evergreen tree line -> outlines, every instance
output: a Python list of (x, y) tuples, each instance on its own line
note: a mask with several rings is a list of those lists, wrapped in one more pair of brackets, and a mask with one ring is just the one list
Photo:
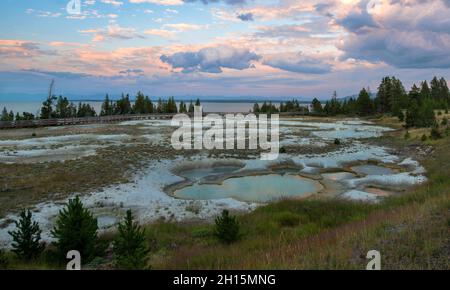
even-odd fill
[[(124, 95), (117, 101), (110, 100), (107, 94), (101, 106), (100, 116), (134, 114), (169, 113), (194, 113), (194, 105), (192, 99), (188, 105), (182, 100), (178, 107), (173, 96), (166, 100), (159, 98), (157, 102), (153, 103), (148, 96), (144, 96), (141, 92), (138, 92), (134, 104), (131, 103), (129, 95)], [(42, 104), (40, 111), (39, 119), (65, 118), (86, 117), (93, 117), (97, 116), (97, 112), (90, 104), (80, 102), (77, 106), (65, 97), (61, 96), (50, 96)], [(27, 112), (14, 114), (13, 110), (9, 111), (4, 107), (0, 116), (0, 121), (8, 121), (35, 120), (36, 116)], [(201, 104), (198, 98), (195, 103), (195, 106), (200, 106)]]
[(376, 97), (372, 99), (372, 94), (369, 88), (363, 88), (355, 98), (339, 100), (335, 91), (331, 99), (323, 104), (316, 98), (313, 99), (310, 113), (307, 108), (300, 106), (299, 102), (295, 100), (290, 101), (285, 104), (281, 103), (279, 107), (265, 102), (261, 107), (256, 103), (253, 107), (253, 113), (301, 112), (308, 113), (315, 115), (331, 116), (340, 115), (352, 115), (367, 116), (377, 114), (388, 114), (398, 117), (401, 121), (405, 121), (405, 127), (431, 127), (436, 123), (435, 119), (434, 110), (441, 109), (447, 112), (450, 105), (450, 92), (445, 79), (434, 77), (431, 81), (429, 86), (427, 81), (421, 82), (419, 88), (415, 83), (409, 92), (406, 91), (401, 81), (395, 77), (387, 77), (383, 78), (377, 90)]
[(53, 96), (49, 96), (43, 103), (40, 112), (40, 119), (66, 118), (85, 117), (94, 117), (98, 115), (95, 110), (90, 104), (80, 102), (77, 107), (73, 102), (69, 102), (68, 97), (58, 96), (60, 97)]
[(286, 103), (282, 102), (281, 102), (279, 106), (274, 105), (271, 101), (267, 102), (265, 101), (260, 107), (258, 103), (254, 104), (253, 108), (253, 112), (256, 113), (264, 113), (268, 114), (284, 112), (301, 112), (308, 113), (308, 109), (306, 106), (302, 106), (298, 100), (292, 99), (294, 100), (287, 101)]
[[(102, 104), (100, 115), (103, 116), (129, 114), (141, 114), (164, 113), (183, 113), (194, 112), (194, 104), (191, 99), (189, 106), (183, 101), (181, 101), (178, 108), (174, 97), (170, 97), (166, 100), (159, 98), (156, 103), (153, 103), (148, 96), (144, 96), (141, 92), (138, 92), (133, 106), (131, 103), (129, 95), (123, 95), (119, 100), (115, 101), (110, 100), (109, 96), (107, 94)], [(200, 101), (198, 98), (195, 103), (196, 106), (200, 106)]]
[[(52, 245), (49, 257), (53, 256), (54, 260), (61, 263), (65, 261), (67, 253), (72, 250), (76, 250), (80, 252), (82, 263), (87, 264), (96, 258), (103, 257), (108, 246), (108, 241), (101, 240), (98, 235), (98, 221), (82, 203), (78, 196), (69, 201), (59, 213), (54, 227), (50, 233), (55, 240)], [(132, 212), (128, 210), (122, 221), (118, 224), (117, 233), (112, 244), (112, 250), (114, 266), (119, 269), (148, 269), (148, 254), (150, 250), (145, 230), (135, 222)], [(30, 262), (38, 260), (46, 248), (46, 244), (41, 241), (41, 230), (39, 224), (32, 220), (32, 214), (30, 210), (22, 210), (17, 221), (15, 221), (16, 229), (8, 232), (12, 238), (12, 251), (20, 259), (25, 262)], [(223, 243), (228, 244), (235, 242), (240, 236), (240, 227), (236, 217), (230, 215), (228, 211), (224, 210), (221, 216), (217, 217), (215, 221), (214, 235)], [(0, 269), (8, 268), (8, 259), (4, 250), (0, 250)]]
[[(337, 94), (335, 91), (331, 100), (327, 101), (323, 104), (315, 97), (312, 102), (310, 114), (318, 115), (331, 116), (342, 114), (345, 115), (352, 115), (367, 116), (377, 114), (388, 114), (398, 117), (401, 121), (405, 121), (405, 127), (429, 127), (434, 126), (436, 122), (434, 110), (441, 109), (447, 112), (450, 104), (450, 92), (445, 79), (434, 77), (431, 81), (429, 86), (427, 81), (422, 81), (419, 87), (415, 83), (409, 92), (406, 91), (401, 81), (395, 77), (384, 77), (378, 87), (375, 98), (373, 98), (369, 88), (363, 88), (357, 97), (341, 100), (337, 99)], [(278, 107), (266, 102), (260, 107), (257, 103), (254, 105), (253, 112), (258, 113), (296, 112), (303, 112), (308, 113), (307, 109), (300, 106), (298, 101), (293, 101), (282, 104)]]

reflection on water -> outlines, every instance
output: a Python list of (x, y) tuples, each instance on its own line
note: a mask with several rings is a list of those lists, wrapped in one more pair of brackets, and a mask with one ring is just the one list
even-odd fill
[(180, 175), (187, 178), (191, 180), (199, 180), (207, 176), (231, 173), (235, 171), (240, 169), (242, 167), (236, 166), (215, 166), (211, 168), (195, 168), (187, 170), (184, 170), (178, 174)]
[(385, 175), (394, 174), (395, 172), (391, 169), (386, 167), (375, 165), (370, 164), (366, 164), (364, 165), (360, 165), (352, 167), (350, 168), (354, 171), (360, 174), (371, 175)]
[(335, 181), (339, 181), (347, 179), (354, 178), (355, 176), (354, 174), (347, 172), (337, 172), (333, 173), (325, 173), (321, 175), (326, 179), (332, 180)]
[(293, 175), (284, 175), (270, 174), (272, 175), (254, 176), (248, 176), (236, 178), (231, 178), (226, 180), (221, 184), (196, 184), (181, 189), (174, 192), (174, 196), (185, 199), (202, 200), (213, 199), (232, 198), (243, 201), (256, 202), (267, 202), (284, 197), (300, 197), (315, 193), (322, 189), (322, 186), (316, 181)]

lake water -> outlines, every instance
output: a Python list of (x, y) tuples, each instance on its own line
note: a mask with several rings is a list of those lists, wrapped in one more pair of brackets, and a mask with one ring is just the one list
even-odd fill
[[(235, 102), (237, 103), (229, 102), (202, 102), (203, 110), (205, 112), (240, 112), (244, 113), (252, 110), (254, 103), (252, 102)], [(0, 110), (6, 107), (8, 111), (12, 109), (14, 113), (19, 112), (27, 112), (39, 115), (42, 102), (0, 102)], [(96, 111), (98, 114), (101, 110), (102, 102), (95, 101), (93, 102), (83, 102), (90, 104)], [(74, 102), (75, 106), (80, 102)]]
[(318, 192), (322, 187), (318, 182), (295, 175), (287, 175), (270, 174), (272, 175), (252, 176), (248, 176), (236, 178), (231, 178), (226, 180), (221, 184), (195, 184), (181, 189), (174, 192), (175, 196), (182, 199), (201, 200), (232, 198), (242, 201), (257, 202), (269, 202), (284, 197), (301, 197)]

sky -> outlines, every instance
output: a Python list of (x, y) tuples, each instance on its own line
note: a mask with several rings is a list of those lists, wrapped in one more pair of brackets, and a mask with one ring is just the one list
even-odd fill
[(431, 79), (435, 75), (450, 79), (450, 0), (216, 0), (80, 0), (80, 15), (67, 8), (68, 3), (78, 0), (1, 0), (0, 8), (0, 95), (12, 95), (20, 100), (20, 94), (45, 94), (51, 80), (55, 80), (55, 93), (70, 96), (116, 95), (141, 91), (150, 96), (267, 97), (271, 98), (290, 97), (309, 100), (314, 97), (329, 98), (335, 90), (340, 97), (356, 94), (363, 86), (375, 91), (382, 77), (386, 75), (395, 75), (401, 79), (408, 90), (413, 83)]

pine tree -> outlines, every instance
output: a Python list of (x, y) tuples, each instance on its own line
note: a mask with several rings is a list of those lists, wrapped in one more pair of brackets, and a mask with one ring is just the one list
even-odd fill
[(108, 94), (106, 94), (105, 98), (102, 104), (100, 115), (103, 116), (111, 115), (112, 114), (112, 110)]
[(144, 95), (140, 92), (137, 93), (137, 94), (135, 103), (133, 108), (133, 112), (136, 114), (144, 114), (145, 112), (145, 99)]
[(88, 262), (98, 254), (99, 249), (98, 244), (97, 229), (98, 231), (97, 219), (93, 217), (91, 213), (85, 208), (77, 196), (75, 199), (70, 199), (65, 208), (60, 211), (56, 221), (56, 225), (52, 231), (52, 235), (56, 240), (55, 245), (59, 252), (61, 258), (65, 257), (66, 253), (71, 250), (78, 250), (81, 254), (83, 261)]
[(4, 107), (2, 111), (1, 118), (0, 120), (3, 121), (9, 121), (9, 115), (6, 107)]
[(32, 214), (30, 210), (21, 210), (20, 217), (19, 221), (14, 221), (17, 229), (14, 231), (10, 231), (8, 232), (11, 236), (13, 240), (12, 246), (13, 248), (13, 252), (16, 253), (19, 258), (29, 261), (37, 257), (41, 254), (44, 249), (44, 244), (40, 243), (41, 237), (41, 231), (39, 226), (37, 222), (32, 222)]
[(321, 102), (316, 98), (314, 98), (312, 102), (312, 106), (313, 112), (319, 114), (323, 112), (323, 110)]
[(412, 99), (408, 107), (405, 120), (405, 127), (408, 128), (417, 126), (418, 122), (419, 114), (419, 108), (416, 100), (414, 99)]
[(201, 105), (200, 100), (198, 97), (195, 103), (195, 106), (200, 106)]
[(185, 105), (184, 101), (181, 101), (179, 107), (179, 112), (182, 113), (187, 113), (186, 103)]
[[(420, 89), (414, 83), (410, 91), (409, 92), (409, 97), (410, 101), (413, 100), (414, 100), (419, 104), (424, 100), (429, 98), (429, 93), (426, 93), (426, 89), (424, 89), (425, 84), (422, 84), (422, 90), (418, 90)], [(428, 95), (428, 97), (425, 97), (425, 95)]]
[(54, 96), (49, 96), (43, 103), (42, 105), (40, 118), (43, 119), (47, 119), (54, 118), (55, 116), (55, 114), (53, 110), (53, 103), (56, 99), (56, 97)]
[[(420, 98), (418, 98), (419, 103), (420, 101), (420, 99), (427, 99), (431, 97), (431, 93), (430, 89), (426, 80), (421, 83), (420, 96)], [(415, 84), (414, 85), (415, 87)]]
[(192, 101), (191, 99), (189, 106), (188, 112), (190, 113), (194, 113), (194, 106), (192, 102)]
[(215, 230), (214, 234), (219, 240), (227, 244), (230, 244), (236, 241), (239, 237), (239, 224), (237, 220), (236, 216), (230, 216), (228, 210), (223, 210), (222, 215), (215, 219)]
[(114, 243), (114, 247), (113, 249), (116, 266), (120, 269), (129, 270), (144, 269), (147, 265), (147, 255), (149, 252), (145, 236), (145, 230), (140, 227), (136, 222), (134, 222), (131, 210), (128, 210), (123, 222), (118, 225), (118, 235)]
[(145, 106), (145, 113), (148, 114), (149, 114), (154, 112), (154, 109), (153, 104), (148, 96), (146, 96), (144, 101), (145, 105), (144, 108)]
[(357, 101), (356, 99), (357, 112), (361, 115), (369, 115), (373, 113), (374, 107), (368, 91), (364, 88), (360, 91)]
[(254, 103), (253, 108), (253, 113), (259, 113), (260, 112), (260, 108), (258, 103)]

